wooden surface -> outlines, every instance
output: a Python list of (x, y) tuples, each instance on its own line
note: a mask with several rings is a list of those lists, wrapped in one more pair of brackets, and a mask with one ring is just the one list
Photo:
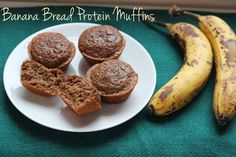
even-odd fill
[(80, 5), (95, 6), (106, 6), (113, 7), (116, 5), (126, 8), (131, 8), (135, 6), (140, 6), (145, 8), (146, 9), (165, 9), (169, 8), (172, 4), (176, 4), (181, 7), (186, 9), (200, 11), (221, 12), (236, 12), (236, 4), (235, 0), (45, 0), (32, 0), (34, 1), (28, 0), (9, 0), (7, 1), (1, 1), (0, 3), (0, 7), (21, 7), (40, 6), (61, 5), (77, 5), (82, 6)]

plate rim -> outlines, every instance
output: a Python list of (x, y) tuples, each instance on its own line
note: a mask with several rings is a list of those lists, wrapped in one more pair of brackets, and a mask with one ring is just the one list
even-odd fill
[(126, 35), (133, 40), (143, 49), (147, 56), (150, 61), (152, 67), (154, 71), (154, 86), (149, 90), (151, 94), (149, 95), (151, 95), (149, 99), (145, 101), (145, 105), (143, 105), (143, 107), (134, 114), (128, 118), (124, 120), (117, 124), (109, 126), (110, 127), (104, 127), (97, 129), (93, 130), (89, 130), (83, 131), (84, 130), (78, 131), (80, 130), (74, 130), (62, 128), (58, 129), (60, 128), (53, 127), (49, 125), (41, 123), (41, 122), (29, 116), (19, 109), (17, 105), (15, 105), (16, 101), (12, 98), (12, 94), (9, 94), (10, 92), (6, 86), (6, 76), (7, 78), (6, 65), (10, 64), (8, 63), (13, 54), (13, 53), (18, 46), (19, 45), (25, 42), (28, 38), (32, 37), (41, 32), (43, 32), (49, 29), (52, 29), (60, 27), (65, 27), (69, 25), (92, 25), (96, 26), (101, 24), (92, 23), (80, 22), (79, 23), (74, 22), (72, 23), (67, 23), (59, 24), (51, 26), (45, 28), (35, 32), (28, 36), (16, 45), (14, 49), (12, 50), (5, 63), (3, 73), (3, 83), (5, 92), (11, 103), (21, 114), (33, 122), (34, 122), (44, 127), (46, 127), (50, 129), (55, 130), (66, 132), (79, 133), (83, 133), (96, 132), (106, 130), (120, 125), (127, 122), (139, 114), (146, 106), (146, 105), (153, 94), (154, 93), (157, 80), (156, 68), (153, 60), (151, 56), (148, 51), (144, 48), (145, 47), (134, 38), (128, 34), (120, 30), (119, 30), (121, 33)]

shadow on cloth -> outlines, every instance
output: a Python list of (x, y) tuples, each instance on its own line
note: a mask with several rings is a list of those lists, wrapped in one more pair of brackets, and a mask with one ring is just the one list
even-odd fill
[(217, 121), (216, 120), (215, 115), (214, 117), (214, 113), (212, 113), (211, 117), (212, 115), (212, 122), (215, 126), (216, 130), (217, 131), (219, 135), (223, 135), (226, 134), (227, 131), (230, 130), (230, 127), (233, 122), (234, 124), (233, 119), (224, 126), (219, 126)]

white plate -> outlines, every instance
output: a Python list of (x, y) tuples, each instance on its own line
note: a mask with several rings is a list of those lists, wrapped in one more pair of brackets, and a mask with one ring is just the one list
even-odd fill
[[(59, 32), (63, 34), (77, 46), (78, 38), (81, 33), (86, 29), (97, 24), (79, 23), (73, 23), (69, 24), (64, 24), (50, 27), (35, 33), (24, 40), (16, 47), (10, 55), (6, 63), (3, 76), (6, 93), (13, 104), (19, 111), (32, 120), (42, 125), (58, 130), (74, 132), (89, 132), (101, 130), (113, 127), (125, 122), (140, 112), (145, 106), (153, 94), (156, 82), (156, 73), (154, 63), (145, 48), (134, 39), (125, 33), (122, 33), (126, 41), (126, 46), (123, 53), (119, 59), (132, 65), (132, 66), (139, 76), (138, 82), (134, 90), (128, 99), (123, 103), (114, 105), (104, 104), (102, 110), (79, 118), (69, 110), (60, 98), (56, 96), (51, 98), (36, 95), (30, 92), (23, 87), (20, 82), (20, 65), (28, 58), (27, 49), (28, 44), (35, 35), (42, 32)], [(84, 76), (86, 71), (89, 67), (88, 63), (81, 56), (77, 48), (77, 52), (75, 57), (66, 71), (65, 74), (76, 74)]]

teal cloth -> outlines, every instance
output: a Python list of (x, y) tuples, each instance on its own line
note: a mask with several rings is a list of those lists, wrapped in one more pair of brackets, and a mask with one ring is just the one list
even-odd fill
[[(34, 157), (43, 156), (84, 156), (88, 157), (101, 156), (221, 156), (236, 156), (236, 124), (234, 119), (229, 127), (222, 129), (218, 128), (214, 118), (212, 106), (212, 96), (214, 84), (215, 73), (214, 69), (211, 76), (206, 86), (199, 96), (186, 107), (179, 112), (166, 118), (150, 117), (145, 109), (136, 116), (127, 122), (114, 128), (102, 131), (90, 133), (70, 133), (53, 130), (40, 125), (30, 120), (23, 115), (12, 105), (5, 92), (3, 85), (3, 77), (1, 77), (0, 86), (0, 119), (1, 123), (0, 130), (0, 156), (30, 156)], [(98, 22), (94, 21), (81, 21), (84, 22), (89, 22), (112, 25), (130, 35), (141, 43), (147, 50), (150, 54), (155, 64), (157, 72), (157, 81), (156, 90), (165, 84), (178, 71), (182, 64), (182, 51), (166, 30), (148, 25), (143, 22), (117, 21), (116, 20)], [(2, 76), (5, 63), (9, 55), (16, 45), (28, 36), (35, 32), (53, 25), (70, 22), (72, 21), (54, 21), (50, 20), (46, 22), (41, 21), (7, 21), (3, 22), (0, 18), (0, 55), (1, 59), (0, 66), (0, 71)], [(167, 13), (167, 11), (145, 11), (148, 13), (154, 13), (157, 18), (167, 22), (185, 21), (197, 25), (197, 23), (191, 19), (182, 17), (174, 20)], [(236, 14), (214, 14), (227, 21), (236, 33)], [(40, 13), (41, 7), (36, 8), (18, 9), (10, 9), (15, 13)], [(111, 12), (113, 9), (98, 7), (84, 7), (88, 13), (94, 10), (98, 12)], [(70, 7), (49, 7), (53, 12), (67, 13)], [(81, 22), (78, 18), (74, 17), (73, 22)], [(124, 10), (131, 14), (132, 10)], [(201, 13), (205, 15), (211, 13)]]

